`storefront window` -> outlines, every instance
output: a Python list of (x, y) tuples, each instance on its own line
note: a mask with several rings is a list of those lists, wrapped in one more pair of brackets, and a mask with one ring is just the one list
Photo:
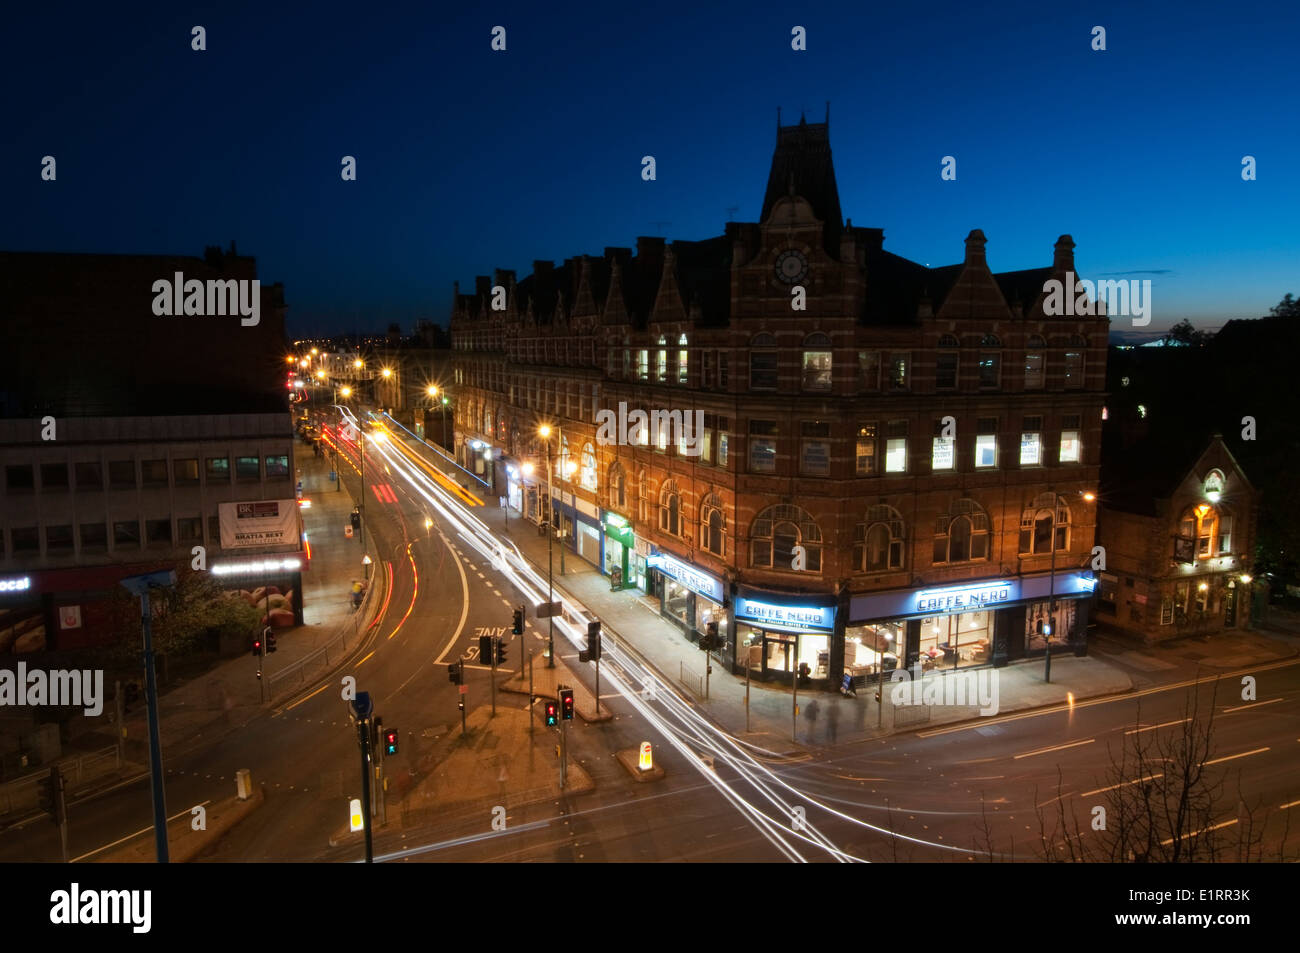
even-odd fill
[(901, 657), (904, 651), (905, 639), (905, 625), (902, 621), (877, 623), (846, 628), (844, 668), (846, 672), (854, 676), (879, 674), (883, 671), (886, 675), (903, 664)]
[(989, 609), (922, 619), (920, 625), (920, 648), (922, 667), (959, 667), (984, 664), (990, 660), (994, 612)]
[(690, 625), (692, 621), (689, 610), (689, 599), (692, 592), (671, 578), (664, 576), (664, 611), (686, 625)]
[(1050, 600), (1026, 606), (1026, 646), (1028, 651), (1044, 651), (1046, 647), (1046, 636), (1050, 631), (1052, 646), (1059, 647), (1067, 641), (1073, 626), (1075, 614), (1075, 602), (1071, 600), (1057, 602), (1054, 616), (1049, 614)]

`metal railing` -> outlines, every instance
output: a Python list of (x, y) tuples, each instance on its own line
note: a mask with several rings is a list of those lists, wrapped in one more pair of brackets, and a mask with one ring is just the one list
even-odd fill
[(280, 671), (265, 675), (267, 696), (273, 702), (277, 693), (306, 684), (309, 671), (313, 676), (319, 671), (326, 672), (332, 663), (331, 658), (335, 663), (361, 639), (360, 622), (365, 616), (371, 600), (378, 587), (372, 585), (367, 587), (361, 606), (353, 610), (353, 630), (354, 638), (350, 646), (347, 638), (348, 630), (346, 625), (341, 626), (336, 635), (320, 647)]
[(704, 679), (703, 675), (685, 667), (684, 662), (679, 661), (679, 682), (684, 686), (692, 691), (698, 699), (704, 699)]
[[(59, 762), (68, 791), (91, 780), (115, 773), (121, 769), (122, 761), (118, 747), (113, 745), (102, 749), (84, 754), (72, 760), (62, 760)], [(0, 816), (26, 808), (39, 806), (39, 786), (48, 778), (48, 766), (43, 766), (32, 774), (0, 786)]]

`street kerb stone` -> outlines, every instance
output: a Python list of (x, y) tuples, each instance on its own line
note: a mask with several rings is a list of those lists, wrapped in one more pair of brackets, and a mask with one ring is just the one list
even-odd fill
[(629, 748), (619, 750), (616, 754), (617, 759), (637, 782), (646, 782), (660, 780), (665, 777), (665, 770), (657, 763), (648, 771), (641, 770), (639, 766), (639, 748)]
[[(259, 785), (253, 789), (249, 798), (245, 800), (232, 796), (206, 806), (205, 829), (196, 831), (192, 827), (193, 814), (185, 813), (168, 822), (168, 860), (173, 863), (184, 863), (193, 861), (202, 853), (216, 845), (226, 834), (263, 804), (265, 799), (264, 789)], [(156, 861), (156, 846), (152, 828), (125, 844), (89, 859), (96, 863), (151, 863)]]

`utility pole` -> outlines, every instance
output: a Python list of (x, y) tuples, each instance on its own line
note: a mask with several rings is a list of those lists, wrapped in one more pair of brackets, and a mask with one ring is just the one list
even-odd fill
[(792, 678), (792, 686), (793, 690), (792, 697), (792, 741), (797, 742), (797, 717), (798, 713), (797, 696), (797, 689), (798, 673), (795, 671)]
[(746, 713), (746, 731), (748, 734), (751, 730), (750, 725), (750, 691), (751, 671), (749, 659), (746, 657), (745, 667), (746, 675), (745, 705)]
[(1051, 640), (1055, 618), (1055, 604), (1054, 587), (1057, 515), (1058, 503), (1054, 485), (1051, 489), (1052, 501), (1052, 509), (1051, 538), (1049, 544), (1051, 556), (1049, 583), (1049, 607), (1048, 620), (1045, 626), (1045, 683), (1051, 683)]
[(528, 656), (529, 690), (529, 700), (528, 704), (529, 720), (529, 730), (530, 736), (534, 734), (534, 723), (535, 719), (532, 715), (532, 708), (535, 703), (533, 676), (533, 650), (530, 648)]
[(495, 692), (497, 648), (499, 637), (494, 635), (491, 639), (490, 645), (492, 650), (490, 662), (491, 666), (491, 707), (492, 717), (495, 717), (496, 712), (495, 703)]
[(361, 778), (362, 814), (364, 829), (365, 863), (373, 863), (371, 791), (372, 778), (370, 769), (371, 757), (370, 747), (371, 717), (373, 711), (373, 706), (369, 693), (359, 691), (351, 704), (353, 717), (358, 729), (358, 738), (361, 761)]
[(554, 605), (553, 588), (553, 546), (554, 524), (553, 467), (550, 439), (548, 434), (547, 441), (548, 479), (548, 504), (547, 521), (548, 545), (548, 668), (555, 668), (554, 651), (554, 624), (553, 609)]

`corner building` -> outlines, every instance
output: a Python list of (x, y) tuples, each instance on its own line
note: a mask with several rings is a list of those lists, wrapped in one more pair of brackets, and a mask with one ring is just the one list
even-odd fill
[[(1050, 267), (994, 274), (987, 265), (984, 233), (972, 230), (958, 264), (932, 269), (883, 250), (884, 232), (842, 220), (829, 140), (829, 123), (779, 126), (759, 223), (727, 222), (724, 235), (693, 242), (640, 237), (636, 247), (535, 264), (523, 281), (505, 269), (476, 279), (474, 294), (456, 292), (451, 325), (457, 406), (455, 441), (462, 463), (490, 459), (498, 494), (540, 525), (553, 505), (563, 546), (611, 576), (612, 584), (648, 598), (692, 640), (717, 621), (732, 671), (788, 683), (805, 663), (813, 682), (835, 688), (846, 673), (860, 681), (899, 666), (998, 666), (1055, 645), (1086, 652), (1108, 325), (1106, 316), (1047, 316), (1043, 283), (1075, 270), (1070, 236), (1057, 239)], [(700, 429), (690, 435), (600, 425), (635, 412), (678, 411)], [(549, 482), (547, 444), (537, 436), (540, 424), (551, 426)]]

